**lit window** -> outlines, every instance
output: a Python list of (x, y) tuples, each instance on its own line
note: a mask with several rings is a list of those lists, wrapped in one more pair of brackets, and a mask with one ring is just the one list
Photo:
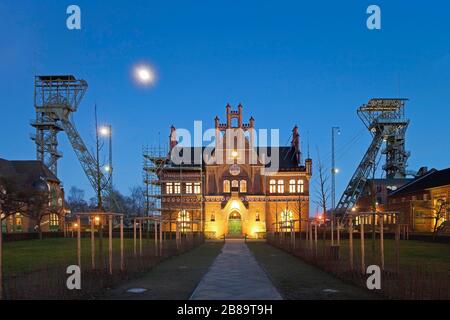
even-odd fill
[(298, 180), (298, 188), (297, 192), (299, 193), (303, 193), (304, 191), (304, 181), (302, 180)]
[(278, 180), (278, 190), (277, 188), (278, 193), (284, 193), (284, 180)]
[(198, 183), (194, 183), (194, 193), (197, 194), (201, 194), (201, 185), (198, 181)]
[(276, 193), (276, 180), (270, 180), (270, 184), (269, 182), (270, 188), (270, 193)]
[(292, 211), (286, 209), (282, 211), (281, 216), (281, 229), (290, 229), (292, 225), (293, 215)]
[(188, 194), (192, 194), (193, 192), (193, 184), (191, 183), (186, 183), (186, 193)]
[(59, 226), (59, 218), (57, 214), (50, 214), (50, 226)]
[(229, 193), (230, 191), (230, 181), (228, 180), (224, 180), (223, 183), (223, 187), (224, 193)]
[(247, 181), (245, 180), (241, 180), (240, 183), (240, 192), (243, 193), (247, 193)]
[(190, 229), (190, 221), (191, 221), (189, 212), (185, 210), (183, 210), (178, 213), (177, 223), (178, 221), (178, 227), (182, 233)]
[(173, 192), (173, 183), (166, 183), (166, 193), (168, 194), (172, 194)]
[(22, 218), (20, 213), (17, 213), (16, 216), (16, 226), (22, 226)]
[(174, 186), (174, 193), (176, 194), (180, 194), (181, 192), (181, 183), (175, 183)]
[(232, 188), (239, 188), (239, 184), (238, 180), (233, 180), (232, 183)]
[(295, 193), (296, 191), (296, 181), (294, 180), (290, 180), (289, 185), (289, 192), (291, 193)]

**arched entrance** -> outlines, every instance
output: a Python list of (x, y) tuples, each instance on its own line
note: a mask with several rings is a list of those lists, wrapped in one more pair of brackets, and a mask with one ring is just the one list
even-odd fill
[(232, 211), (230, 215), (228, 221), (228, 236), (233, 237), (241, 237), (242, 235), (242, 221), (240, 213), (236, 211)]

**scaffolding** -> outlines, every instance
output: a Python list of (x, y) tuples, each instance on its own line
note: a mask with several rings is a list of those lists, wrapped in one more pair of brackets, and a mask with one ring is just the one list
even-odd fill
[(365, 104), (358, 109), (358, 115), (373, 137), (370, 145), (363, 158), (343, 193), (342, 197), (336, 207), (336, 214), (346, 219), (349, 212), (355, 205), (363, 191), (370, 174), (376, 167), (376, 159), (384, 142), (387, 146), (382, 152), (386, 157), (386, 164), (382, 167), (386, 172), (386, 178), (405, 178), (407, 162), (410, 154), (405, 151), (405, 136), (409, 121), (405, 116), (405, 103), (408, 99), (372, 99), (366, 104)]
[[(167, 231), (171, 232), (176, 231), (185, 234), (194, 231), (192, 226), (197, 225), (197, 231), (203, 232), (204, 224), (203, 169), (203, 165), (184, 164), (176, 165), (170, 159), (170, 155), (167, 147), (162, 147), (152, 148), (146, 147), (143, 151), (143, 178), (145, 189), (147, 216), (152, 217), (160, 216), (170, 222)], [(171, 190), (167, 193), (167, 183), (171, 184)], [(166, 190), (162, 189), (166, 186)]]

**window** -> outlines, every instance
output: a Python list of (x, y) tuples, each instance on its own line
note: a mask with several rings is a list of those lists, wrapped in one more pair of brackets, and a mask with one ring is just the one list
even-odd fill
[(423, 196), (423, 200), (426, 201), (430, 200), (428, 198), (428, 194), (424, 194)]
[(166, 184), (166, 193), (168, 194), (172, 194), (173, 192), (173, 183), (169, 183), (171, 182), (167, 183)]
[(296, 181), (294, 180), (290, 180), (289, 185), (289, 192), (292, 193), (296, 193)]
[(230, 181), (228, 180), (224, 180), (223, 183), (223, 192), (225, 193), (229, 193), (231, 191), (230, 186)]
[(278, 193), (284, 193), (284, 180), (278, 180), (278, 190), (277, 188)]
[(269, 184), (270, 186), (270, 193), (276, 193), (276, 180), (270, 180)]
[(16, 231), (22, 231), (22, 217), (20, 213), (17, 213), (15, 216), (15, 223)]
[(201, 194), (201, 185), (198, 181), (198, 183), (194, 183), (194, 193), (197, 194)]
[(191, 183), (186, 183), (186, 193), (188, 194), (192, 194), (193, 192), (193, 184)]
[(240, 192), (243, 193), (247, 193), (247, 181), (245, 180), (241, 180), (240, 183)]
[(233, 180), (232, 183), (232, 188), (239, 188), (239, 184), (238, 180)]
[(176, 194), (180, 194), (181, 192), (181, 183), (174, 183), (174, 193)]
[(190, 221), (191, 221), (189, 212), (185, 210), (183, 210), (178, 213), (177, 223), (178, 221), (178, 228), (183, 232), (184, 232), (190, 229)]
[(56, 214), (52, 213), (51, 215), (50, 213), (49, 223), (50, 229), (51, 231), (55, 231), (59, 230), (59, 216)]
[(292, 211), (286, 209), (282, 211), (281, 216), (281, 229), (290, 229), (292, 225), (293, 215)]
[(297, 188), (298, 188), (297, 192), (300, 193), (304, 193), (304, 181), (302, 180), (298, 180)]

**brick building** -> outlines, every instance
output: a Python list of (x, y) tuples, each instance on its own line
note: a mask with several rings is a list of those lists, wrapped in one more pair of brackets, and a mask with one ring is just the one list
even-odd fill
[(233, 237), (244, 237), (257, 238), (264, 237), (267, 231), (289, 231), (293, 226), (297, 232), (305, 227), (299, 220), (309, 218), (309, 202), (310, 180), (312, 173), (312, 159), (302, 160), (298, 127), (293, 128), (291, 146), (276, 146), (263, 148), (255, 144), (255, 120), (251, 117), (248, 123), (243, 123), (243, 108), (240, 104), (237, 110), (233, 110), (228, 104), (226, 110), (227, 122), (222, 124), (219, 118), (215, 117), (215, 134), (214, 145), (199, 148), (179, 146), (177, 142), (177, 130), (173, 126), (171, 130), (170, 154), (158, 172), (158, 183), (161, 187), (161, 211), (163, 216), (173, 222), (166, 226), (166, 230), (175, 231), (177, 224), (182, 229), (197, 228), (189, 222), (193, 220), (202, 222), (198, 225), (209, 238)]
[(409, 225), (411, 230), (415, 232), (433, 232), (436, 228), (438, 232), (450, 233), (450, 168), (443, 170), (431, 170), (425, 174), (415, 179), (389, 194), (388, 199), (388, 206), (389, 210), (400, 212), (400, 222)]
[[(49, 194), (48, 203), (45, 208), (46, 213), (41, 220), (40, 225), (42, 232), (58, 231), (63, 229), (63, 217), (65, 213), (64, 206), (64, 191), (58, 178), (40, 161), (9, 161), (4, 159), (0, 159), (0, 179), (6, 179), (11, 183), (19, 190), (42, 190)], [(38, 223), (36, 219), (30, 217), (22, 212), (17, 212), (13, 215), (6, 217), (0, 208), (2, 232), (6, 233), (23, 232), (34, 232)], [(6, 195), (6, 191), (0, 180), (0, 188)]]

